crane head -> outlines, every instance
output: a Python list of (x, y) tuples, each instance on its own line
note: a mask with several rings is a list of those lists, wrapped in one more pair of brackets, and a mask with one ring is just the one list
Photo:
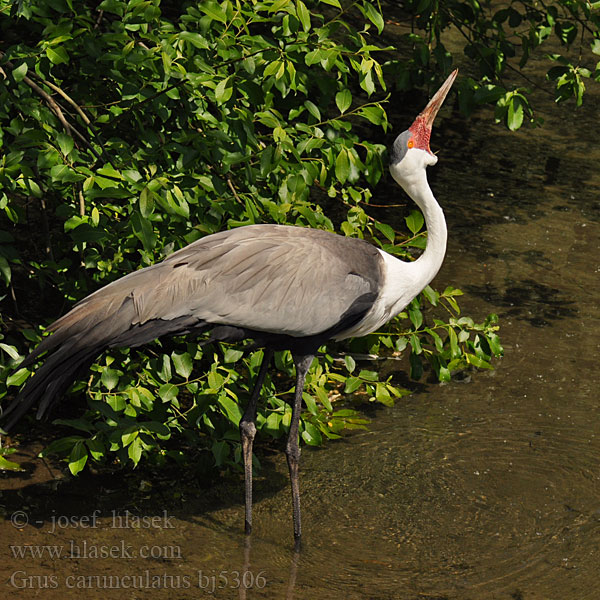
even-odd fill
[(431, 99), (425, 108), (416, 118), (411, 126), (397, 137), (394, 143), (391, 155), (391, 162), (390, 169), (394, 178), (402, 185), (403, 174), (437, 163), (437, 158), (431, 151), (429, 144), (433, 122), (451, 87), (459, 70), (455, 69)]

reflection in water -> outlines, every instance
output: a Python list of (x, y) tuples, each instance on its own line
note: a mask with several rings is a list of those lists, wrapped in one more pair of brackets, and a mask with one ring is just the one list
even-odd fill
[[(255, 588), (261, 589), (262, 578), (257, 586), (257, 580), (252, 569), (252, 563), (251, 559), (252, 553), (252, 535), (246, 535), (244, 542), (244, 561), (243, 574), (241, 578), (241, 584), (239, 588), (239, 600), (247, 600), (249, 591)], [(300, 545), (295, 545), (290, 558), (289, 576), (286, 589), (285, 600), (293, 600), (299, 561), (300, 561)], [(264, 577), (265, 582), (266, 584), (266, 577)]]

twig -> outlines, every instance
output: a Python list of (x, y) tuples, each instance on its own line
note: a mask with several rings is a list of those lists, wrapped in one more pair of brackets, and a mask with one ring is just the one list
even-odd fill
[(98, 17), (95, 24), (94, 29), (98, 29), (103, 17), (104, 11), (105, 10), (101, 9), (99, 11)]
[(81, 217), (85, 217), (85, 200), (82, 189), (80, 186), (78, 190), (79, 206), (79, 212)]
[[(73, 126), (67, 121), (60, 107), (52, 97), (44, 90), (27, 76), (23, 76), (23, 81), (32, 89), (45, 100), (48, 105), (55, 114), (67, 132), (73, 137), (73, 134), (79, 138), (90, 150), (93, 153), (97, 160), (101, 160), (100, 156), (96, 151), (88, 140)], [(6, 65), (13, 71), (15, 67), (11, 61), (6, 61)], [(5, 54), (0, 50), (0, 59), (4, 58)], [(49, 82), (43, 80), (43, 84), (49, 84)]]
[(228, 176), (227, 181), (227, 183), (231, 190), (234, 196), (239, 203), (243, 205), (244, 203), (238, 195), (232, 183), (230, 178)]
[(55, 91), (60, 95), (70, 104), (71, 104), (81, 117), (86, 124), (86, 125), (91, 126), (91, 122), (90, 120), (78, 104), (68, 95), (61, 88), (50, 82), (41, 78), (37, 73), (33, 73), (34, 76), (42, 81), (46, 85)]

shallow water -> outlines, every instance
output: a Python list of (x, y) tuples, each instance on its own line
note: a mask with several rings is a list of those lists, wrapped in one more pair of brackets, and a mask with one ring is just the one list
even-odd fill
[[(210, 491), (213, 501), (208, 508), (191, 495), (175, 508), (167, 499), (163, 511), (132, 510), (132, 516), (158, 516), (151, 526), (113, 520), (110, 511), (124, 505), (105, 484), (91, 500), (86, 478), (69, 487), (69, 501), (62, 510), (49, 474), (36, 476), (22, 492), (13, 485), (8, 518), (18, 505), (32, 523), (0, 523), (5, 590), (18, 597), (189, 598), (330, 598), (488, 600), (581, 600), (597, 598), (598, 562), (600, 552), (600, 409), (598, 405), (597, 357), (599, 341), (600, 214), (597, 134), (598, 99), (591, 94), (577, 114), (545, 106), (545, 128), (510, 134), (491, 124), (487, 114), (468, 122), (446, 109), (446, 119), (434, 135), (431, 146), (442, 147), (438, 166), (429, 170), (433, 189), (447, 212), (450, 234), (448, 257), (434, 284), (440, 288), (451, 283), (467, 292), (460, 302), (464, 313), (482, 318), (489, 312), (499, 313), (505, 356), (492, 372), (475, 372), (467, 383), (429, 384), (391, 409), (380, 410), (369, 431), (352, 435), (321, 450), (304, 450), (301, 470), (304, 546), (298, 557), (291, 550), (291, 514), (285, 460), (279, 455), (258, 476), (252, 547), (244, 547), (242, 489), (228, 481)], [(29, 544), (43, 554), (17, 556), (13, 547)], [(51, 558), (43, 546), (61, 547), (64, 559)], [(36, 524), (43, 497), (55, 499)], [(249, 589), (240, 589), (238, 579), (244, 570)], [(94, 507), (102, 505), (102, 512), (91, 528)], [(102, 548), (116, 548), (110, 556), (98, 556)], [(53, 525), (61, 515), (72, 520)]]

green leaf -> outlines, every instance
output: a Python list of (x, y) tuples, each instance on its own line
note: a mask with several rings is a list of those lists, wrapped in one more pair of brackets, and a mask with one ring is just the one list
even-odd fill
[(203, 49), (209, 49), (210, 45), (207, 39), (200, 34), (195, 32), (185, 31), (179, 33), (179, 37), (195, 46), (196, 48)]
[(69, 57), (65, 48), (61, 46), (55, 47), (47, 47), (45, 52), (49, 60), (54, 64), (60, 64), (69, 62)]
[(373, 382), (378, 381), (379, 377), (379, 375), (377, 372), (364, 369), (359, 372), (359, 377), (364, 380)]
[(383, 16), (379, 13), (374, 5), (370, 2), (366, 2), (362, 4), (365, 15), (376, 27), (380, 35), (384, 28), (384, 21)]
[(439, 366), (438, 373), (438, 378), (440, 382), (450, 382), (451, 380), (451, 373), (449, 369), (445, 366), (440, 364)]
[(419, 337), (415, 334), (411, 334), (409, 337), (410, 344), (413, 351), (411, 354), (417, 354), (417, 355), (422, 353), (422, 348)]
[(310, 31), (311, 27), (311, 20), (310, 13), (306, 6), (302, 0), (296, 0), (296, 7), (298, 18), (302, 25), (304, 31), (306, 32)]
[(422, 293), (425, 297), (433, 306), (437, 306), (439, 298), (439, 293), (428, 285), (422, 290)]
[(20, 471), (24, 471), (25, 469), (21, 467), (18, 463), (11, 461), (7, 460), (5, 457), (0, 455), (0, 470)]
[(133, 426), (126, 429), (121, 435), (121, 443), (123, 447), (126, 447), (132, 443), (139, 435), (139, 430), (137, 426)]
[(414, 305), (414, 300), (408, 310), (409, 317), (411, 321), (415, 328), (415, 329), (419, 329), (423, 322), (423, 316), (418, 304)]
[(224, 378), (220, 374), (213, 370), (208, 374), (207, 381), (208, 379), (208, 384), (211, 390), (216, 391), (220, 390), (224, 382)]
[(19, 386), (23, 384), (27, 379), (29, 377), (30, 373), (29, 369), (25, 368), (21, 368), (6, 379), (6, 385), (10, 387), (11, 386)]
[(394, 401), (389, 392), (387, 388), (384, 384), (378, 382), (376, 385), (376, 390), (375, 397), (378, 402), (386, 406), (391, 407), (394, 405)]
[(228, 101), (231, 97), (233, 93), (233, 84), (232, 86), (233, 77), (229, 76), (218, 83), (215, 89), (215, 97), (218, 103), (224, 103)]
[(52, 424), (60, 424), (69, 426), (78, 430), (83, 431), (87, 433), (92, 433), (93, 429), (92, 425), (87, 421), (83, 419), (55, 419)]
[(57, 134), (56, 138), (62, 153), (66, 156), (70, 154), (73, 149), (74, 145), (74, 141), (72, 137), (65, 133), (61, 132)]
[(147, 186), (142, 189), (140, 193), (139, 202), (140, 212), (142, 216), (147, 219), (150, 215), (151, 216), (154, 210), (154, 198), (152, 193)]
[(66, 165), (62, 164), (61, 165), (57, 165), (51, 168), (50, 173), (53, 181), (57, 181), (69, 183), (74, 182), (80, 181), (86, 178), (84, 175), (79, 174), (70, 167)]
[(138, 435), (128, 447), (128, 456), (136, 466), (138, 464), (141, 458), (142, 454), (142, 440)]
[(171, 358), (176, 371), (179, 375), (185, 379), (188, 379), (192, 371), (193, 366), (192, 359), (189, 353), (186, 352), (181, 354), (172, 353)]
[(120, 181), (124, 179), (123, 175), (117, 170), (109, 163), (107, 163), (96, 171), (97, 174), (102, 176), (108, 178)]
[(435, 347), (437, 352), (442, 353), (444, 347), (443, 342), (441, 338), (435, 331), (431, 329), (426, 329), (427, 333), (433, 338)]
[(23, 80), (27, 73), (28, 67), (27, 63), (23, 62), (17, 67), (12, 70), (12, 75), (16, 82), (19, 82)]
[(159, 387), (158, 391), (158, 395), (163, 402), (167, 403), (171, 402), (176, 399), (179, 389), (176, 385), (169, 383), (165, 383)]
[(405, 219), (407, 226), (412, 233), (416, 234), (420, 231), (424, 224), (424, 220), (423, 216), (421, 212), (417, 210), (413, 210)]
[(242, 417), (242, 413), (239, 405), (226, 395), (221, 395), (218, 400), (221, 410), (228, 418), (233, 425), (237, 428)]
[(110, 394), (107, 396), (105, 396), (105, 401), (113, 411), (118, 413), (124, 411), (126, 407), (126, 400), (122, 395), (118, 394)]
[(491, 350), (495, 356), (501, 356), (504, 351), (502, 345), (501, 345), (499, 336), (494, 333), (490, 333), (492, 334), (487, 335), (488, 342)]
[(206, 2), (200, 2), (198, 8), (212, 19), (226, 24), (227, 19), (226, 12), (222, 6), (213, 1)]
[(18, 360), (20, 356), (20, 355), (17, 349), (13, 346), (0, 342), (0, 349), (7, 353), (12, 360)]
[(160, 366), (160, 370), (158, 372), (159, 377), (165, 382), (169, 383), (172, 377), (171, 359), (168, 354), (163, 354), (161, 358)]
[(319, 401), (327, 411), (331, 412), (334, 409), (328, 396), (327, 390), (323, 387), (316, 387), (315, 392)]
[(314, 446), (319, 446), (322, 442), (322, 437), (320, 432), (312, 423), (308, 422), (304, 422), (304, 429), (302, 432), (302, 439), (309, 445)]
[(348, 178), (350, 171), (350, 165), (348, 156), (348, 152), (346, 148), (342, 148), (339, 153), (336, 159), (335, 166), (335, 172), (337, 180), (341, 183), (344, 184)]
[(105, 367), (102, 372), (101, 377), (101, 381), (108, 391), (110, 391), (118, 385), (120, 372), (116, 370)]
[(150, 221), (142, 216), (139, 211), (135, 211), (132, 216), (131, 219), (132, 226), (134, 233), (142, 243), (146, 251), (151, 251), (156, 244), (157, 238), (154, 233), (152, 225)]
[(375, 228), (381, 232), (392, 244), (395, 240), (395, 231), (391, 226), (384, 223), (378, 222), (374, 223)]
[(395, 346), (395, 348), (397, 352), (401, 352), (406, 348), (408, 344), (408, 339), (404, 336), (399, 336), (397, 340)]
[(100, 214), (97, 207), (93, 207), (91, 214), (91, 221), (93, 226), (96, 227), (99, 225), (100, 218)]
[(74, 476), (78, 474), (84, 467), (87, 461), (88, 457), (88, 451), (83, 440), (79, 440), (81, 441), (76, 442), (71, 451), (69, 455), (68, 462), (69, 469)]
[(244, 353), (243, 351), (228, 347), (224, 349), (223, 359), (224, 363), (228, 364), (236, 362), (242, 358)]
[(369, 96), (375, 91), (375, 85), (373, 79), (372, 70), (367, 70), (366, 73), (362, 74), (360, 80), (360, 84), (361, 88), (365, 90)]
[(307, 99), (304, 103), (310, 114), (315, 117), (316, 120), (319, 121), (321, 120), (321, 114), (318, 108), (312, 101), (308, 100)]
[(355, 370), (356, 366), (356, 364), (354, 358), (350, 355), (345, 355), (344, 357), (344, 361), (347, 369), (349, 373), (351, 373)]
[(85, 443), (88, 448), (89, 452), (93, 459), (97, 460), (101, 460), (105, 456), (106, 452), (106, 448), (103, 443), (99, 440), (93, 438), (89, 438)]
[(473, 354), (466, 353), (466, 359), (468, 363), (478, 368), (492, 369), (493, 368), (491, 364), (483, 359)]
[(451, 326), (449, 329), (449, 335), (451, 355), (452, 358), (457, 358), (461, 356), (461, 352), (458, 343), (458, 338), (456, 332)]
[(501, 98), (506, 95), (506, 91), (503, 87), (489, 84), (482, 86), (476, 90), (473, 96), (473, 100), (478, 104), (493, 103), (497, 102)]
[(346, 381), (344, 392), (346, 394), (350, 394), (356, 391), (362, 384), (362, 380), (357, 377), (349, 377)]
[(316, 416), (319, 414), (319, 410), (317, 406), (316, 402), (314, 398), (310, 393), (304, 392), (303, 397), (304, 402), (307, 408), (310, 413)]
[(380, 106), (374, 105), (376, 106), (371, 106), (361, 107), (357, 114), (365, 118), (375, 125), (380, 125), (385, 122), (385, 114), (383, 110)]
[(524, 113), (523, 104), (521, 98), (517, 96), (513, 96), (510, 100), (508, 105), (507, 120), (507, 126), (511, 131), (515, 131), (520, 128), (523, 122), (524, 117)]
[(352, 100), (352, 95), (349, 89), (344, 89), (336, 93), (335, 99), (336, 103), (339, 110), (342, 114), (351, 106)]
[(463, 293), (461, 289), (455, 288), (451, 286), (447, 286), (442, 294), (445, 297), (461, 296)]
[[(276, 74), (284, 63), (280, 60), (276, 60), (269, 63), (265, 68), (262, 75), (266, 78)], [(265, 113), (265, 117), (269, 115), (269, 113)]]
[(11, 278), (11, 269), (9, 264), (5, 257), (0, 255), (0, 272), (6, 284), (10, 284)]

